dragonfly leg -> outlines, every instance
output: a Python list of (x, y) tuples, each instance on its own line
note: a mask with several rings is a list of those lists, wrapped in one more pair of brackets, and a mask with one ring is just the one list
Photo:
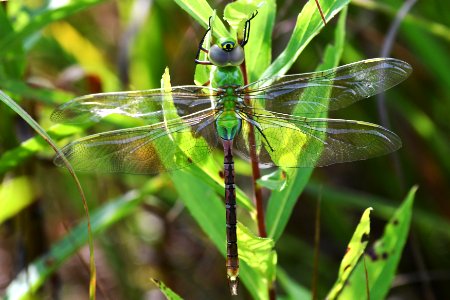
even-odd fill
[(212, 17), (210, 17), (208, 23), (208, 27), (199, 44), (198, 49), (196, 56), (195, 61), (196, 64), (207, 65), (212, 65), (212, 63), (210, 61), (206, 60), (204, 61), (200, 60), (200, 55), (201, 51), (206, 52), (204, 53), (209, 53), (209, 50), (202, 46), (207, 35), (212, 29), (211, 25), (211, 21)]
[(250, 21), (254, 18), (255, 18), (258, 13), (257, 9), (251, 16), (248, 20), (246, 20), (244, 28), (244, 38), (240, 43), (241, 47), (243, 47), (248, 43), (250, 32)]

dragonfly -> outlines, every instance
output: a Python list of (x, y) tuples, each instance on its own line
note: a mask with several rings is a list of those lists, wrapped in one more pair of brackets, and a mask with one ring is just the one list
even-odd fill
[[(147, 125), (98, 133), (74, 141), (65, 146), (62, 151), (75, 170), (86, 172), (116, 172), (138, 174), (153, 174), (181, 169), (193, 164), (199, 164), (208, 157), (213, 150), (221, 144), (224, 152), (224, 171), (227, 249), (226, 254), (226, 270), (231, 293), (236, 296), (239, 276), (239, 263), (237, 238), (236, 195), (234, 163), (234, 153), (249, 159), (253, 150), (260, 165), (290, 168), (316, 167), (371, 158), (393, 152), (401, 147), (401, 140), (395, 133), (378, 125), (359, 121), (335, 119), (319, 116), (333, 110), (340, 109), (389, 89), (406, 79), (413, 70), (408, 63), (394, 58), (378, 58), (364, 60), (324, 71), (266, 78), (245, 85), (240, 67), (244, 60), (244, 47), (248, 42), (251, 20), (257, 14), (253, 14), (245, 23), (243, 39), (221, 38), (207, 48), (203, 46), (206, 35), (212, 29), (210, 24), (200, 43), (195, 61), (198, 65), (212, 65), (209, 85), (200, 86), (191, 85), (136, 91), (129, 91), (95, 94), (78, 97), (56, 108), (50, 118), (55, 122), (76, 123), (90, 121), (98, 121), (108, 115), (117, 114), (145, 120)], [(63, 158), (57, 155), (53, 161), (59, 166), (63, 165)], [(206, 60), (200, 60), (200, 52), (206, 52)]]

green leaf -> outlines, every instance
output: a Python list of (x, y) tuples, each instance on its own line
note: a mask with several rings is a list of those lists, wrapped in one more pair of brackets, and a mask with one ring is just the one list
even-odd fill
[[(336, 282), (329, 293), (326, 299), (336, 299), (336, 297), (341, 291), (344, 287), (348, 278), (355, 268), (368, 243), (370, 231), (370, 212), (373, 208), (369, 208), (365, 210), (365, 211), (347, 247), (347, 250), (344, 257), (341, 262), (339, 269), (338, 278)], [(364, 295), (364, 289), (360, 295), (358, 296)]]
[(34, 192), (32, 186), (32, 184), (28, 178), (24, 176), (12, 178), (9, 179), (7, 177), (0, 185), (0, 224), (4, 222), (7, 219), (15, 215), (23, 209), (29, 205), (34, 202)]
[[(273, 191), (269, 200), (266, 215), (266, 223), (268, 230), (268, 236), (276, 240), (280, 237), (288, 221), (298, 197), (302, 192), (312, 173), (313, 169), (311, 168), (302, 168), (298, 169), (291, 169), (287, 170), (288, 181), (285, 188), (281, 191)], [(318, 66), (316, 70), (321, 70), (333, 68), (337, 66), (342, 54), (345, 36), (345, 30), (346, 10), (343, 10), (340, 16), (335, 32), (335, 44), (327, 47), (322, 64)], [(319, 15), (316, 10), (318, 21), (322, 22)], [(328, 91), (324, 88), (323, 93), (326, 95)], [(305, 92), (303, 96), (307, 97), (307, 92)]]
[(244, 26), (246, 21), (258, 7), (264, 2), (260, 0), (254, 1), (245, 1), (240, 0), (230, 3), (225, 7), (224, 14), (224, 18), (228, 23), (233, 31), (237, 33), (238, 40), (242, 40), (244, 38), (243, 34)]
[[(248, 80), (251, 82), (258, 80), (271, 63), (272, 57), (272, 33), (275, 19), (276, 9), (276, 4), (275, 0), (265, 0), (262, 6), (260, 3), (262, 1), (252, 1), (255, 5), (259, 6), (258, 11), (258, 15), (251, 21), (249, 42), (245, 47), (245, 62), (248, 74)], [(235, 2), (228, 5), (231, 5), (238, 2)]]
[[(209, 17), (213, 15), (213, 10), (209, 4), (206, 0), (175, 0), (176, 3), (192, 17), (200, 24), (205, 28), (208, 28), (208, 23)], [(214, 23), (212, 24), (213, 30), (213, 34), (216, 38), (221, 37), (229, 36), (229, 32), (219, 18), (214, 18)]]
[(165, 295), (168, 300), (180, 300), (184, 299), (182, 298), (174, 292), (161, 281), (151, 278), (151, 281), (156, 285), (157, 285), (161, 292)]
[[(324, 25), (314, 0), (310, 0), (303, 8), (297, 19), (297, 23), (286, 47), (273, 63), (265, 71), (261, 77), (264, 78), (268, 78), (277, 75), (282, 75), (286, 73), (304, 49), (309, 43), (320, 31)], [(330, 20), (351, 1), (347, 0), (336, 0), (334, 1), (325, 1), (321, 3), (321, 6), (327, 22)]]
[[(366, 264), (368, 276), (368, 281), (371, 300), (380, 300), (385, 298), (391, 286), (409, 231), (412, 215), (412, 211), (414, 198), (417, 187), (413, 187), (408, 194), (402, 205), (397, 210), (386, 226), (382, 238), (375, 242), (373, 254), (366, 255)], [(356, 299), (365, 294), (366, 286), (364, 263), (360, 261), (348, 281), (338, 299)]]
[(247, 263), (247, 265), (257, 272), (260, 277), (257, 279), (264, 281), (262, 282), (263, 290), (265, 291), (270, 283), (274, 281), (276, 268), (277, 256), (275, 250), (274, 251), (275, 244), (273, 240), (268, 238), (262, 238), (255, 235), (246, 227), (240, 223), (238, 223), (237, 232), (239, 239), (239, 250), (240, 258)]

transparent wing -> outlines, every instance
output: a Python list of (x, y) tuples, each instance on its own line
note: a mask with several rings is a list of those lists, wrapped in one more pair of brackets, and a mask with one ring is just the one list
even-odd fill
[[(324, 166), (332, 164), (366, 159), (379, 156), (395, 151), (401, 147), (401, 141), (396, 134), (380, 126), (365, 122), (346, 120), (318, 118), (294, 117), (266, 111), (262, 114), (256, 114), (252, 117), (259, 125), (259, 129), (255, 128), (256, 141), (254, 146), (258, 149), (258, 157), (261, 164), (289, 167), (309, 167)], [(250, 124), (244, 121), (242, 131), (235, 143), (235, 148), (237, 152), (245, 157), (249, 158), (248, 128)]]
[[(159, 123), (151, 125), (127, 129), (118, 130), (92, 135), (75, 141), (65, 146), (62, 150), (65, 155), (75, 170), (85, 172), (114, 172), (138, 174), (156, 174), (163, 171), (168, 171), (183, 168), (193, 163), (197, 163), (206, 158), (216, 142), (213, 123), (214, 119), (214, 110), (207, 113), (193, 115), (167, 123)], [(58, 155), (54, 160), (55, 164), (59, 166), (63, 166), (63, 159)]]
[[(257, 106), (252, 103), (260, 99), (267, 110), (288, 114), (292, 114), (294, 110), (314, 113), (340, 109), (360, 100), (375, 95), (396, 85), (407, 78), (412, 70), (411, 66), (403, 61), (391, 58), (378, 58), (361, 61), (325, 71), (275, 77), (260, 80), (238, 89), (237, 92), (241, 98), (246, 97), (250, 102), (249, 106)], [(301, 96), (308, 88), (308, 99), (299, 100)], [(323, 90), (330, 90), (330, 94), (324, 94)]]
[(161, 89), (156, 89), (140, 91), (132, 91), (94, 94), (78, 97), (56, 108), (51, 117), (52, 121), (60, 123), (80, 123), (90, 121), (97, 121), (106, 116), (112, 114), (118, 114), (133, 117), (161, 121), (162, 115), (168, 111), (162, 109), (163, 103), (169, 94), (172, 98), (176, 112), (179, 116), (184, 116), (213, 107), (212, 99), (221, 93), (221, 89), (215, 89), (207, 87), (191, 86), (180, 86), (172, 88), (170, 92), (165, 92)]

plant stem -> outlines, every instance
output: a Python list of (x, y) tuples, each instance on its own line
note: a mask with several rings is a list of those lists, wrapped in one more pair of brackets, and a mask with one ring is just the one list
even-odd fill
[[(257, 178), (258, 180), (261, 176), (259, 167), (259, 163), (256, 151), (256, 145), (255, 134), (253, 125), (249, 125), (249, 130), (248, 135), (250, 156), (252, 169), (252, 183), (254, 194), (254, 201), (256, 208), (256, 213), (258, 226), (259, 236), (264, 238), (267, 237), (267, 234), (264, 217), (264, 213), (261, 187), (257, 183)], [(246, 65), (245, 61), (241, 64), (241, 68), (243, 75), (244, 81), (244, 85), (248, 85), (248, 78), (246, 69)], [(244, 99), (245, 103), (248, 104), (248, 99)]]

